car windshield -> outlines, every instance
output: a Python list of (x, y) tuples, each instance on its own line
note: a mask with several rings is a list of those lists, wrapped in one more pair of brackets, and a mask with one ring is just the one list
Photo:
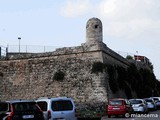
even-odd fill
[(157, 98), (156, 98), (152, 98), (156, 101), (160, 100)]
[(130, 100), (130, 103), (133, 104), (141, 104), (143, 102), (140, 100)]
[(37, 103), (41, 109), (43, 111), (47, 111), (47, 102), (42, 101), (38, 101)]
[(9, 110), (8, 106), (9, 107), (8, 103), (7, 103), (3, 102), (5, 103), (0, 103), (0, 112), (3, 111), (8, 111)]
[(13, 108), (15, 112), (26, 111), (37, 111), (38, 109), (38, 107), (37, 107), (35, 102), (17, 102), (12, 104), (13, 106)]
[(122, 105), (122, 100), (110, 100), (109, 105)]
[(154, 102), (150, 99), (145, 99), (146, 102)]
[(54, 101), (52, 102), (52, 106), (51, 106), (53, 111), (64, 111), (73, 110), (73, 106), (71, 101), (69, 100), (57, 100), (59, 101)]

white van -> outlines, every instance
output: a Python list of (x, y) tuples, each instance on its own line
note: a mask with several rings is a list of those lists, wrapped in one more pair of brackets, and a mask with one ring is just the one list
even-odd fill
[(73, 99), (65, 97), (59, 97), (57, 98), (40, 98), (36, 100), (37, 103), (42, 110), (43, 111), (45, 120), (77, 120), (75, 110), (75, 105), (73, 101)]

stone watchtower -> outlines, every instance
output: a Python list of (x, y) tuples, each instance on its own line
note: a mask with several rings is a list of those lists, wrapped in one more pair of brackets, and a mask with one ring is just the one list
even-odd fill
[(100, 43), (102, 42), (103, 38), (102, 23), (100, 20), (101, 19), (96, 18), (93, 18), (89, 19), (86, 25), (86, 42), (87, 44)]

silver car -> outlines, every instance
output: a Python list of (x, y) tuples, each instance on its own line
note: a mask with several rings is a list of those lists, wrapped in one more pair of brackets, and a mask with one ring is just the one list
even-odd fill
[(131, 104), (134, 111), (135, 112), (148, 113), (148, 109), (146, 101), (142, 99), (131, 99), (129, 100)]
[(75, 111), (75, 106), (74, 102), (72, 98), (62, 97), (58, 97), (56, 98), (38, 98), (36, 101), (40, 108), (42, 109), (45, 120), (77, 120), (76, 114)]
[(156, 101), (156, 105), (157, 109), (160, 109), (160, 101), (158, 101), (160, 100)]
[(147, 105), (148, 109), (155, 110), (157, 109), (155, 101), (151, 98), (144, 98), (144, 99), (147, 103)]
[(156, 103), (156, 101), (160, 101), (160, 97), (149, 97), (152, 98)]

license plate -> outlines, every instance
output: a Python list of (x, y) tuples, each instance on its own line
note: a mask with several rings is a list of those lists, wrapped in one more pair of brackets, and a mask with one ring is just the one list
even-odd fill
[(121, 108), (113, 108), (113, 110), (119, 110)]
[(23, 115), (23, 119), (35, 118), (34, 117), (34, 115)]

